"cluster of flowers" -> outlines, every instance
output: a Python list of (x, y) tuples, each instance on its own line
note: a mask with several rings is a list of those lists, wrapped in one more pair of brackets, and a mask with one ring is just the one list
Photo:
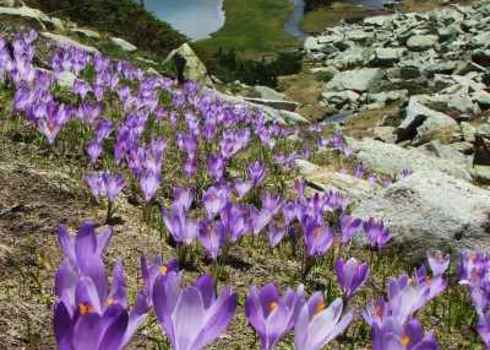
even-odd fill
[[(135, 305), (128, 311), (124, 269), (120, 261), (114, 265), (111, 286), (107, 280), (102, 256), (110, 241), (112, 233), (110, 227), (97, 234), (94, 223), (84, 222), (75, 237), (71, 237), (65, 226), (59, 226), (58, 239), (64, 253), (64, 259), (56, 274), (55, 289), (57, 298), (54, 309), (54, 326), (56, 339), (60, 349), (122, 349), (145, 320), (149, 311), (153, 308), (163, 330), (169, 339), (174, 349), (198, 350), (211, 343), (225, 330), (233, 316), (237, 303), (237, 295), (225, 287), (217, 297), (215, 290), (215, 283), (211, 276), (206, 275), (198, 279), (189, 287), (183, 288), (182, 275), (175, 259), (164, 265), (160, 258), (150, 262), (143, 257), (141, 261), (144, 287), (137, 295)], [(315, 292), (307, 302), (302, 285), (295, 291), (287, 290), (282, 296), (274, 284), (269, 284), (260, 289), (252, 286), (245, 305), (247, 318), (260, 337), (263, 349), (273, 349), (282, 337), (294, 328), (296, 349), (318, 350), (345, 330), (352, 319), (352, 312), (346, 311), (342, 299), (336, 299), (328, 308), (321, 293)], [(339, 258), (337, 265), (338, 279), (347, 302), (368, 278), (368, 266), (351, 259), (346, 262)]]
[[(220, 182), (226, 174), (226, 168), (234, 156), (249, 145), (256, 136), (263, 146), (271, 149), (276, 146), (278, 138), (301, 133), (300, 129), (282, 126), (267, 121), (265, 116), (259, 112), (249, 110), (246, 106), (227, 104), (211, 93), (202, 93), (196, 84), (189, 82), (181, 89), (176, 88), (176, 81), (146, 72), (124, 61), (114, 61), (99, 54), (91, 54), (79, 48), (69, 46), (58, 48), (51, 60), (51, 71), (35, 67), (33, 63), (37, 33), (32, 31), (24, 34), (18, 34), (12, 43), (13, 51), (9, 51), (9, 43), (0, 37), (0, 77), (12, 82), (16, 89), (14, 108), (17, 113), (23, 113), (26, 117), (51, 144), (55, 142), (57, 135), (70, 121), (77, 121), (92, 133), (93, 137), (84, 145), (91, 164), (96, 164), (103, 154), (105, 140), (114, 134), (114, 158), (119, 165), (126, 164), (140, 185), (145, 201), (149, 202), (153, 199), (161, 181), (161, 173), (165, 151), (169, 143), (174, 143), (182, 153), (183, 163), (182, 168), (186, 176), (191, 177), (196, 174), (201, 156), (207, 159), (208, 172), (216, 182)], [(77, 76), (70, 91), (80, 99), (73, 105), (57, 102), (52, 90), (67, 71)], [(168, 121), (175, 132), (175, 139), (166, 140), (160, 137), (154, 137), (146, 144), (143, 136), (150, 123)], [(319, 150), (328, 147), (348, 156), (352, 153), (341, 134), (336, 132), (329, 140), (320, 139), (316, 146)], [(276, 153), (272, 159), (283, 168), (292, 167), (297, 159), (306, 158), (314, 151), (307, 147), (301, 152), (292, 152), (286, 155)], [(93, 81), (82, 80), (82, 76), (89, 67), (93, 68)], [(116, 124), (106, 113), (118, 111), (122, 121)], [(171, 108), (165, 107), (161, 102), (162, 93), (170, 97)], [(365, 170), (361, 164), (355, 172), (356, 176), (363, 177)], [(322, 128), (315, 126), (310, 128), (312, 133), (321, 133)], [(247, 182), (238, 187), (245, 191), (251, 183)], [(108, 110), (104, 99), (110, 100), (112, 110)], [(199, 151), (204, 148), (209, 151), (202, 156)], [(375, 176), (369, 176), (370, 180), (375, 181)], [(183, 117), (184, 130), (180, 125)]]
[[(301, 231), (305, 255), (311, 258), (324, 256), (334, 244), (349, 244), (355, 234), (362, 231), (372, 249), (382, 249), (392, 237), (383, 222), (370, 218), (365, 220), (348, 215), (349, 200), (334, 191), (306, 198), (303, 182), (296, 183), (297, 198), (291, 200), (264, 190), (264, 180), (270, 171), (263, 162), (256, 161), (248, 165), (245, 179), (229, 177), (228, 167), (237, 155), (258, 140), (263, 148), (274, 149), (281, 139), (301, 131), (266, 121), (266, 117), (243, 106), (227, 104), (212, 94), (202, 93), (197, 85), (190, 82), (178, 89), (173, 80), (146, 72), (126, 62), (116, 61), (72, 47), (59, 48), (51, 59), (51, 72), (34, 66), (36, 31), (17, 35), (11, 44), (0, 37), (0, 80), (15, 85), (14, 106), (52, 145), (61, 131), (71, 120), (80, 123), (93, 135), (84, 147), (93, 166), (99, 163), (110, 137), (114, 138), (113, 154), (117, 165), (126, 166), (138, 184), (146, 202), (154, 200), (160, 185), (166, 150), (172, 148), (182, 161), (183, 172), (189, 179), (197, 175), (200, 165), (214, 183), (205, 189), (201, 199), (196, 198), (196, 189), (175, 187), (170, 207), (161, 209), (163, 221), (174, 241), (184, 246), (199, 240), (210, 257), (216, 260), (227, 244), (237, 242), (244, 236), (266, 234), (270, 247), (275, 247), (287, 236), (296, 238)], [(134, 307), (128, 311), (124, 272), (121, 261), (114, 266), (111, 287), (106, 278), (103, 255), (111, 237), (110, 229), (96, 234), (94, 223), (84, 223), (74, 240), (63, 226), (59, 231), (59, 240), (64, 252), (64, 260), (56, 275), (54, 319), (56, 339), (60, 349), (121, 349), (126, 345), (152, 308), (174, 349), (200, 349), (214, 341), (227, 327), (235, 311), (238, 297), (227, 287), (217, 294), (211, 276), (200, 277), (192, 286), (184, 287), (177, 263), (173, 261), (165, 265), (160, 259), (150, 262), (142, 258), (143, 290), (138, 293)], [(274, 284), (251, 288), (245, 306), (247, 318), (260, 337), (262, 349), (271, 349), (294, 328), (296, 349), (320, 349), (344, 331), (354, 316), (346, 305), (368, 278), (369, 266), (354, 259), (336, 261), (336, 274), (344, 296), (327, 307), (321, 293), (314, 293), (307, 302), (303, 287), (281, 293)], [(446, 288), (445, 272), (450, 258), (436, 253), (429, 255), (431, 278), (422, 266), (411, 279), (406, 274), (389, 281), (387, 297), (371, 303), (363, 313), (364, 320), (371, 326), (374, 349), (438, 349), (433, 333), (426, 333), (416, 318), (417, 312)], [(461, 283), (468, 284), (479, 318), (478, 329), (486, 344), (490, 346), (488, 258), (480, 254), (464, 253), (459, 266)], [(106, 198), (112, 204), (127, 183), (121, 175), (106, 171), (89, 173), (85, 179), (95, 198)], [(56, 100), (52, 89), (67, 71), (77, 76), (71, 90), (78, 100), (73, 106)], [(315, 146), (320, 150), (329, 147), (348, 157), (352, 152), (339, 132), (327, 140), (320, 139)], [(306, 158), (317, 149), (305, 149), (301, 151), (274, 155), (273, 161), (284, 168), (292, 167), (297, 159)], [(168, 138), (154, 136), (149, 125), (163, 123), (172, 130)], [(356, 177), (367, 177), (374, 184), (375, 178), (360, 164), (353, 172)], [(86, 81), (81, 77), (88, 68), (93, 68), (94, 81)], [(252, 193), (260, 195), (256, 205), (250, 204), (246, 197)], [(170, 108), (161, 102), (164, 95), (170, 99)], [(118, 112), (119, 121), (107, 115)], [(106, 99), (112, 102), (111, 110), (107, 110)], [(411, 172), (405, 169), (399, 176), (407, 176)], [(315, 125), (310, 132), (322, 132)]]
[(411, 278), (406, 274), (390, 280), (388, 284), (387, 299), (382, 298), (374, 302), (371, 302), (363, 313), (363, 318), (372, 328), (373, 346), (375, 350), (390, 349), (396, 350), (413, 349), (433, 350), (438, 349), (438, 344), (432, 332), (425, 333), (420, 323), (415, 317), (416, 313), (447, 288), (447, 279), (443, 276), (450, 263), (450, 255), (443, 255), (439, 250), (428, 254), (428, 262), (433, 276), (429, 276), (425, 266), (420, 267)]
[[(178, 187), (174, 189), (174, 199), (170, 208), (162, 210), (163, 220), (174, 241), (183, 245), (191, 245), (198, 239), (211, 258), (216, 260), (225, 244), (237, 242), (248, 233), (256, 237), (264, 232), (271, 248), (276, 247), (287, 235), (299, 238), (297, 233), (302, 232), (306, 257), (323, 257), (334, 243), (348, 245), (357, 232), (364, 232), (369, 245), (374, 249), (382, 249), (391, 238), (391, 234), (382, 221), (371, 218), (364, 220), (347, 215), (348, 200), (337, 192), (327, 192), (322, 195), (316, 194), (311, 197), (305, 196), (303, 183), (299, 181), (295, 184), (299, 194), (296, 200), (286, 200), (277, 195), (264, 191), (261, 197), (261, 205), (260, 210), (253, 205), (239, 202), (236, 199), (244, 195), (243, 185), (233, 187), (225, 183), (212, 186), (203, 194), (202, 205), (207, 215), (201, 220), (191, 219), (191, 207), (194, 201), (193, 190)], [(255, 163), (249, 168), (250, 182), (245, 188), (250, 188), (259, 183), (264, 174), (264, 169), (259, 163)], [(338, 218), (338, 224), (332, 225), (323, 219), (329, 214)], [(199, 202), (194, 205), (195, 211), (200, 212)]]
[[(209, 95), (201, 95), (196, 84), (188, 83), (181, 89), (175, 89), (172, 80), (156, 76), (149, 76), (127, 63), (112, 61), (98, 54), (91, 55), (77, 48), (60, 48), (51, 60), (55, 76), (67, 70), (78, 76), (91, 63), (96, 76), (92, 84), (77, 78), (72, 91), (82, 99), (78, 106), (68, 106), (56, 103), (50, 92), (54, 79), (44, 79), (41, 85), (39, 79), (48, 73), (32, 67), (33, 45), (36, 35), (33, 31), (27, 35), (19, 35), (14, 42), (15, 53), (7, 72), (13, 75), (20, 63), (30, 69), (13, 77), (16, 89), (16, 109), (25, 113), (38, 127), (51, 143), (66, 122), (75, 117), (93, 131), (94, 137), (85, 145), (90, 161), (95, 164), (103, 152), (103, 141), (115, 131), (114, 157), (117, 163), (124, 163), (138, 182), (147, 203), (154, 198), (160, 183), (165, 152), (169, 142), (174, 142), (184, 159), (182, 168), (188, 177), (195, 176), (198, 167), (199, 143), (207, 143), (208, 148), (217, 150), (207, 155), (205, 163), (207, 173), (215, 182), (203, 195), (202, 204), (208, 216), (200, 221), (188, 218), (193, 196), (191, 189), (176, 188), (171, 208), (162, 210), (163, 221), (176, 242), (188, 245), (199, 239), (211, 257), (215, 260), (224, 244), (237, 241), (248, 232), (258, 235), (266, 229), (270, 245), (275, 248), (287, 233), (294, 234), (296, 221), (300, 223), (308, 256), (323, 256), (334, 243), (335, 231), (323, 219), (327, 212), (344, 212), (348, 204), (347, 199), (334, 192), (308, 199), (304, 197), (304, 188), (297, 201), (288, 201), (268, 192), (262, 193), (260, 208), (232, 200), (235, 195), (239, 200), (262, 183), (267, 173), (266, 166), (258, 160), (249, 166), (247, 179), (227, 180), (226, 169), (232, 158), (251, 143), (252, 131), (265, 147), (274, 148), (275, 137), (289, 133), (288, 129), (267, 122), (262, 114), (253, 119), (248, 110), (225, 104)], [(343, 243), (348, 243), (357, 229), (363, 227), (372, 246), (380, 249), (391, 236), (382, 223), (371, 219), (364, 223), (343, 214), (339, 224)], [(95, 198), (106, 198), (112, 204), (125, 185), (122, 175), (102, 171), (87, 175), (85, 179)], [(167, 119), (177, 131), (174, 140), (153, 137), (147, 144), (141, 141), (151, 116), (155, 116), (156, 120)], [(126, 116), (118, 126), (104, 116), (102, 97), (117, 96)], [(158, 103), (161, 90), (171, 95), (173, 107), (182, 111), (178, 113), (167, 111)], [(343, 138), (336, 134), (331, 143), (333, 148), (346, 149)], [(139, 81), (139, 89), (135, 94), (124, 81)], [(185, 130), (180, 129), (178, 121), (183, 113)], [(87, 96), (93, 92), (97, 102), (91, 103)], [(10, 57), (6, 48), (2, 55), (6, 61)], [(35, 71), (32, 78), (26, 71)]]
[[(199, 350), (213, 342), (225, 331), (233, 317), (237, 304), (237, 295), (228, 287), (222, 289), (218, 296), (215, 291), (215, 282), (210, 275), (201, 276), (190, 286), (184, 288), (177, 261), (172, 260), (165, 264), (159, 258), (149, 261), (142, 256), (141, 265), (144, 283), (131, 310), (128, 308), (124, 269), (120, 261), (114, 265), (111, 286), (107, 280), (103, 259), (103, 255), (111, 239), (112, 231), (109, 227), (97, 233), (94, 223), (84, 222), (75, 237), (71, 237), (65, 226), (59, 226), (58, 239), (64, 253), (64, 259), (56, 274), (55, 289), (57, 298), (54, 309), (54, 326), (57, 343), (60, 349), (121, 349), (126, 345), (145, 320), (149, 311), (153, 309), (163, 331), (169, 339), (173, 349)], [(350, 300), (367, 281), (369, 274), (368, 265), (353, 258), (346, 261), (338, 258), (335, 268), (342, 296), (327, 306), (322, 293), (316, 292), (307, 300), (303, 285), (295, 290), (288, 289), (282, 294), (273, 282), (259, 288), (252, 286), (245, 301), (245, 313), (251, 327), (257, 332), (264, 350), (274, 349), (278, 342), (294, 329), (295, 348), (302, 350), (320, 350), (329, 342), (345, 331), (354, 317), (354, 313), (348, 306)], [(412, 349), (438, 349), (437, 341), (431, 332), (425, 332), (415, 314), (447, 288), (447, 281), (444, 274), (449, 265), (449, 256), (436, 251), (427, 256), (432, 275), (428, 275), (425, 265), (418, 269), (411, 279), (406, 273), (389, 281), (387, 296), (369, 304), (362, 314), (363, 318), (372, 328), (373, 348), (377, 350)], [(472, 290), (476, 293), (475, 259), (480, 259), (482, 255), (463, 255), (460, 267), (464, 276), (472, 276)], [(475, 295), (475, 300), (482, 304), (482, 298)]]

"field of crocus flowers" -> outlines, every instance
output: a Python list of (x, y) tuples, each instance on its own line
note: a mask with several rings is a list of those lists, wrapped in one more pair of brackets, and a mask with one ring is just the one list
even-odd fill
[[(52, 48), (48, 68), (35, 65), (38, 35), (34, 30), (0, 38), (0, 102), (1, 122), (0, 194), (5, 204), (0, 212), (1, 253), (1, 331), (5, 348), (96, 350), (131, 348), (190, 350), (206, 349), (289, 349), (308, 350), (331, 349), (482, 349), (490, 346), (490, 259), (480, 252), (441, 252), (428, 247), (426, 261), (405, 261), (403, 252), (411, 248), (397, 245), (384, 221), (350, 216), (351, 200), (338, 192), (315, 192), (296, 174), (295, 161), (302, 159), (342, 167), (360, 177), (368, 178), (372, 186), (385, 186), (410, 174), (409, 168), (393, 179), (377, 176), (350, 160), (350, 150), (341, 134), (319, 125), (287, 126), (268, 119), (259, 111), (221, 101), (218, 96), (190, 81), (180, 86), (173, 79), (145, 71), (131, 64), (69, 46)], [(59, 83), (66, 71), (77, 76), (70, 89)]]

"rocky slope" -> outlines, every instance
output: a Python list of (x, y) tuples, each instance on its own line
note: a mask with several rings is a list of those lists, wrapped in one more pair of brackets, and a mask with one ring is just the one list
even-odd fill
[[(351, 139), (354, 156), (372, 171), (394, 175), (407, 168), (414, 172), (407, 180), (372, 195), (371, 199), (361, 201), (358, 212), (363, 215), (375, 215), (389, 217), (400, 236), (414, 247), (445, 243), (463, 248), (477, 244), (488, 246), (490, 231), (488, 223), (490, 210), (489, 192), (484, 187), (490, 183), (490, 70), (490, 2), (478, 2), (472, 6), (450, 5), (443, 9), (425, 13), (402, 13), (367, 18), (356, 24), (343, 24), (325, 30), (321, 35), (308, 37), (304, 45), (311, 71), (325, 80), (320, 102), (336, 115), (330, 120), (341, 123), (347, 133), (359, 123), (365, 127), (361, 141)], [(388, 109), (396, 110), (388, 118), (384, 112)], [(362, 117), (367, 113), (372, 117), (367, 123)], [(475, 187), (469, 183), (476, 184), (484, 188)]]

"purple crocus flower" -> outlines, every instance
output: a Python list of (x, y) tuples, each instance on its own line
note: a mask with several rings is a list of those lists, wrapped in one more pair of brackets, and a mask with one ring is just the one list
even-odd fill
[(385, 246), (387, 242), (391, 240), (392, 236), (388, 229), (384, 226), (384, 222), (381, 220), (377, 220), (373, 218), (370, 218), (366, 221), (364, 221), (363, 226), (365, 232), (368, 239), (369, 243), (372, 248), (381, 249)]
[(387, 319), (380, 328), (377, 326), (373, 328), (373, 350), (438, 350), (439, 348), (436, 339), (432, 333), (425, 333), (420, 323), (416, 320), (411, 320), (404, 324), (400, 324), (392, 319)]
[(113, 203), (126, 184), (124, 179), (122, 175), (116, 174), (112, 174), (109, 172), (105, 171), (101, 172), (92, 173), (86, 176), (85, 180), (89, 187), (94, 197), (98, 198), (103, 197), (107, 197), (108, 200)]
[(78, 95), (83, 99), (84, 99), (86, 95), (90, 92), (91, 92), (91, 88), (89, 84), (88, 84), (84, 81), (76, 78), (73, 84), (73, 88), (72, 89), (74, 93)]
[(98, 122), (95, 131), (96, 136), (96, 140), (100, 143), (110, 135), (113, 129), (113, 123), (109, 120), (105, 118), (101, 118)]
[(441, 275), (435, 275), (431, 277), (427, 274), (426, 266), (422, 266), (416, 270), (415, 275), (416, 280), (418, 284), (427, 289), (428, 291), (426, 298), (430, 301), (440, 294), (444, 292), (447, 287), (447, 280)]
[(277, 246), (281, 241), (284, 237), (287, 231), (287, 227), (284, 225), (280, 223), (276, 222), (273, 222), (268, 225), (267, 234), (267, 239), (268, 237), (270, 247), (273, 248)]
[[(478, 311), (479, 314), (478, 320), (477, 327), (476, 326), (479, 335), (482, 340), (487, 348), (487, 349), (490, 348), (490, 309), (488, 309), (484, 311)], [(477, 307), (476, 305), (477, 309), (478, 310), (478, 305)]]
[(123, 348), (129, 341), (134, 333), (144, 320), (149, 309), (142, 292), (138, 293), (135, 306), (131, 311), (127, 311), (127, 297), (124, 271), (121, 262), (116, 263), (113, 270), (112, 287), (108, 285), (102, 256), (111, 238), (112, 230), (108, 229), (96, 235), (95, 226), (92, 222), (84, 222), (80, 228), (75, 238), (71, 238), (65, 226), (60, 226), (58, 233), (58, 240), (64, 252), (64, 260), (57, 271), (55, 281), (55, 291), (57, 298), (54, 308), (54, 318), (53, 322), (56, 341), (60, 349), (111, 349), (118, 350)]
[(189, 210), (193, 202), (194, 198), (194, 194), (192, 189), (188, 188), (178, 187), (179, 186), (175, 187), (174, 188), (174, 192), (173, 194), (174, 200), (172, 204), (172, 208), (176, 210), (180, 210), (185, 212)]
[(231, 191), (229, 187), (225, 185), (216, 185), (211, 187), (204, 193), (203, 198), (204, 205), (208, 214), (208, 218), (212, 218), (216, 216), (220, 211), (222, 211), (230, 199)]
[(366, 168), (363, 163), (361, 163), (357, 165), (354, 170), (354, 176), (358, 178), (363, 178), (366, 172)]
[(87, 144), (86, 148), (86, 152), (90, 159), (90, 164), (95, 164), (102, 153), (103, 152), (103, 148), (101, 143), (97, 142), (97, 140), (92, 140)]
[(290, 201), (291, 202), (286, 202), (282, 207), (282, 215), (287, 226), (291, 224), (293, 221), (297, 219), (298, 207), (297, 203)]
[(150, 171), (146, 171), (139, 177), (139, 182), (141, 190), (143, 193), (144, 199), (147, 203), (151, 201), (155, 195), (160, 185), (161, 177), (159, 173), (155, 173)]
[(434, 276), (439, 276), (444, 274), (448, 268), (450, 263), (450, 255), (448, 254), (444, 254), (440, 251), (430, 251), (427, 253), (427, 257), (429, 265)]
[(457, 268), (458, 276), (460, 284), (467, 285), (471, 286), (480, 282), (480, 281), (486, 274), (490, 267), (490, 261), (486, 255), (480, 252), (468, 251), (463, 251), (459, 256)]
[(244, 235), (251, 230), (250, 223), (249, 210), (245, 207), (241, 205), (228, 202), (224, 209), (220, 213), (220, 221), (226, 236), (226, 240), (233, 243), (237, 241)]
[(296, 321), (295, 332), (295, 348), (298, 350), (319, 350), (325, 347), (325, 345), (345, 331), (353, 317), (353, 313), (344, 311), (343, 303), (340, 298), (335, 300), (327, 308), (323, 296), (320, 292), (315, 292), (301, 310)]
[(355, 218), (349, 215), (342, 215), (340, 219), (340, 224), (341, 240), (343, 244), (345, 244), (349, 243), (356, 232), (360, 229), (362, 224), (362, 220), (358, 218)]
[(283, 336), (293, 328), (298, 315), (305, 302), (304, 292), (304, 288), (301, 284), (296, 291), (289, 289), (281, 296), (276, 286), (272, 282), (259, 290), (254, 286), (251, 288), (245, 304), (245, 312), (250, 325), (254, 328), (261, 340), (261, 348), (264, 350), (269, 350), (273, 349)]
[(199, 225), (199, 239), (201, 243), (211, 258), (216, 261), (220, 252), (221, 248), (225, 242), (225, 234), (223, 226), (220, 222), (213, 223), (207, 220), (203, 220)]
[(253, 184), (253, 186), (256, 186), (261, 183), (264, 178), (266, 174), (265, 167), (261, 162), (257, 161), (253, 163), (248, 167), (248, 173), (249, 177)]
[(305, 246), (307, 255), (311, 257), (316, 256), (323, 256), (333, 244), (333, 232), (331, 228), (327, 225), (323, 224), (311, 219), (307, 219), (305, 224), (303, 224)]
[(238, 181), (234, 183), (234, 190), (238, 195), (239, 200), (249, 193), (253, 186), (253, 183), (250, 181)]
[(343, 292), (344, 298), (347, 300), (351, 298), (357, 291), (359, 289), (363, 286), (367, 279), (369, 274), (369, 268), (367, 263), (362, 263), (358, 262), (355, 258), (350, 258), (347, 262), (341, 258), (339, 258), (336, 263), (335, 267), (337, 278), (339, 285)]
[(219, 155), (210, 155), (208, 158), (208, 170), (209, 174), (213, 177), (215, 181), (219, 182), (223, 178), (224, 172), (226, 166), (226, 162), (224, 158)]
[(59, 105), (53, 102), (49, 102), (47, 106), (47, 113), (45, 117), (39, 118), (36, 122), (38, 130), (47, 138), (49, 144), (53, 144), (56, 137), (61, 130), (71, 117), (71, 110), (64, 105)]
[(213, 277), (207, 275), (200, 277), (192, 286), (182, 289), (182, 276), (172, 271), (157, 277), (153, 291), (153, 303), (156, 315), (162, 329), (168, 337), (174, 350), (200, 350), (213, 342), (227, 327), (233, 316), (237, 302), (237, 295), (233, 293), (230, 288), (223, 289), (220, 295), (216, 296)]
[(140, 260), (142, 275), (144, 283), (144, 288), (143, 293), (147, 300), (147, 303), (150, 307), (153, 306), (152, 294), (155, 281), (159, 275), (164, 275), (172, 271), (177, 272), (181, 269), (180, 268), (177, 259), (172, 259), (164, 264), (162, 258), (159, 256), (153, 258), (149, 260), (143, 255)]
[(183, 244), (190, 245), (197, 238), (199, 231), (199, 227), (197, 222), (186, 217), (186, 213), (178, 208), (173, 208), (170, 210), (162, 209), (162, 215), (164, 223), (167, 229), (170, 233), (175, 241)]

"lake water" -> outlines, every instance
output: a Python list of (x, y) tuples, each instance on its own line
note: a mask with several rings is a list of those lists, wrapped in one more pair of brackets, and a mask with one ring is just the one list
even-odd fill
[[(194, 40), (204, 39), (221, 28), (225, 21), (225, 14), (223, 10), (223, 0), (145, 0), (145, 7), (166, 22), (176, 29)], [(289, 0), (294, 5), (294, 9), (285, 26), (284, 30), (290, 34), (300, 39), (304, 39), (306, 35), (300, 28), (300, 23), (304, 13), (304, 0)], [(382, 8), (384, 3), (389, 0), (350, 0), (351, 3), (364, 5), (369, 8)]]
[(152, 12), (159, 18), (170, 24), (174, 28), (194, 40), (206, 38), (212, 33), (222, 27), (225, 21), (225, 15), (222, 6), (224, 0), (145, 0), (145, 7)]

